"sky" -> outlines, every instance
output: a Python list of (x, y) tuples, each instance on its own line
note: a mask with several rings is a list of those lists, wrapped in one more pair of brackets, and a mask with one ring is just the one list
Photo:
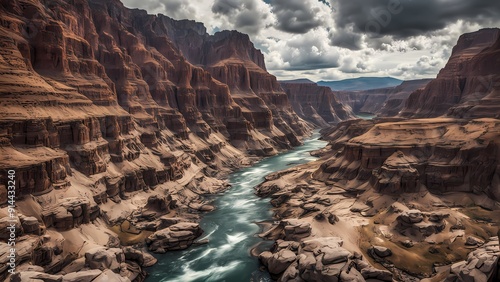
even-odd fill
[(153, 14), (161, 13), (176, 19), (190, 19), (204, 23), (210, 34), (220, 30), (236, 30), (248, 34), (255, 45), (264, 54), (268, 71), (282, 80), (287, 79), (307, 78), (314, 81), (325, 80), (336, 80), (360, 77), (382, 77), (389, 76), (405, 80), (424, 78), (433, 78), (446, 63), (460, 35), (487, 27), (500, 27), (500, 1), (496, 0), (121, 0), (127, 7), (144, 9)]

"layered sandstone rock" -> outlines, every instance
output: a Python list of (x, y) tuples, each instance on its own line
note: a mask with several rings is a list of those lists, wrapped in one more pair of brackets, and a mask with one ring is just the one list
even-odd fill
[(338, 97), (338, 101), (345, 105), (349, 105), (355, 113), (365, 113), (387, 117), (398, 115), (399, 111), (404, 107), (406, 100), (410, 95), (410, 94), (418, 89), (423, 88), (432, 80), (428, 79), (423, 79), (421, 80), (415, 80), (403, 81), (399, 86), (385, 88), (357, 91), (334, 91), (335, 95)]
[(401, 113), (402, 117), (434, 117), (446, 114), (450, 116), (475, 118), (480, 117), (498, 117), (500, 78), (498, 71), (494, 66), (498, 63), (500, 51), (500, 29), (492, 28), (462, 35), (459, 39), (446, 66), (439, 72), (438, 76), (423, 89), (416, 91), (410, 95)]
[[(449, 265), (465, 258), (469, 248), (478, 248), (497, 228), (499, 205), (498, 142), (500, 135), (500, 123), (495, 119), (484, 118), (469, 121), (456, 119), (392, 120), (387, 119), (348, 121), (335, 126), (336, 130), (324, 130), (331, 144), (321, 152), (322, 158), (318, 161), (293, 167), (268, 176), (265, 182), (257, 187), (257, 194), (271, 197), (275, 216), (284, 222), (292, 221), (297, 218), (302, 222), (311, 224), (310, 237), (299, 237), (294, 240), (304, 240), (328, 234), (342, 237), (346, 243), (345, 248), (351, 252), (358, 251), (370, 256), (389, 270), (399, 282), (433, 277), (443, 277), (445, 268), (434, 270), (433, 263), (437, 262), (441, 265)], [(278, 225), (262, 236), (269, 238), (285, 238)], [(336, 219), (331, 222), (324, 220), (325, 214), (334, 215)], [(411, 256), (413, 263), (406, 263), (405, 258)]]
[(328, 87), (320, 86), (312, 82), (308, 82), (282, 81), (281, 85), (287, 94), (295, 112), (302, 118), (320, 127), (324, 127), (332, 123), (337, 123), (341, 121), (350, 119), (354, 117), (352, 111), (343, 104), (340, 104), (336, 96)]
[[(247, 155), (270, 155), (299, 144), (302, 136), (309, 134), (311, 127), (294, 113), (286, 95), (273, 76), (266, 71), (263, 57), (246, 36), (237, 32), (220, 32), (212, 36), (207, 34), (202, 24), (189, 21), (176, 21), (161, 15), (148, 15), (145, 11), (127, 9), (118, 0), (34, 1), (6, 1), (0, 1), (0, 93), (2, 97), (0, 119), (0, 204), (0, 218), (7, 217), (7, 171), (15, 170), (16, 205), (19, 219), (18, 232), (26, 243), (36, 240), (36, 250), (20, 244), (18, 256), (23, 258), (20, 266), (31, 264), (41, 266), (20, 278), (38, 278), (38, 272), (46, 272), (68, 281), (94, 277), (94, 281), (144, 280), (143, 267), (150, 266), (152, 259), (128, 250), (119, 260), (110, 262), (110, 250), (118, 252), (120, 244), (140, 244), (152, 233), (168, 228), (175, 234), (185, 232), (167, 221), (171, 218), (183, 218), (183, 222), (197, 220), (199, 211), (211, 210), (203, 198), (203, 194), (220, 192), (228, 188), (227, 183), (217, 179), (231, 170), (249, 162)], [(202, 231), (197, 229), (188, 240), (183, 241), (175, 248), (162, 245), (164, 249), (187, 248)], [(7, 268), (1, 267), (0, 280), (7, 277)], [(9, 236), (2, 231), (2, 240)]]
[(146, 241), (149, 250), (156, 253), (164, 253), (168, 251), (185, 249), (191, 245), (197, 237), (199, 237), (202, 233), (202, 231), (198, 224), (192, 223), (177, 223), (167, 228), (159, 230), (147, 238)]
[(408, 121), (379, 123), (362, 135), (351, 139), (345, 143), (340, 154), (323, 163), (316, 175), (320, 178), (333, 180), (337, 179), (369, 181), (380, 191), (397, 193), (418, 191), (422, 186), (435, 193), (458, 192), (485, 193), (494, 199), (499, 200), (500, 191), (495, 180), (498, 174), (497, 163), (498, 141), (500, 125), (496, 119), (480, 119), (467, 122), (453, 119), (429, 119)]

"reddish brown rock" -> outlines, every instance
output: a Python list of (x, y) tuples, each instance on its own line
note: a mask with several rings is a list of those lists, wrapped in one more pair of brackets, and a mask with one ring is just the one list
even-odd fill
[(188, 247), (193, 244), (194, 240), (200, 236), (203, 232), (197, 223), (193, 223), (181, 222), (173, 225), (167, 228), (158, 231), (153, 234), (146, 239), (146, 242), (150, 251), (157, 253), (164, 253), (168, 251), (177, 250), (182, 250)]
[(494, 67), (498, 63), (500, 56), (500, 30), (496, 28), (484, 29), (479, 31), (462, 35), (459, 39), (446, 66), (440, 71), (436, 79), (430, 82), (424, 89), (418, 90), (411, 94), (406, 103), (405, 107), (400, 114), (404, 117), (435, 117), (445, 114), (456, 117), (469, 117), (473, 118), (484, 117), (498, 117), (500, 78), (499, 69)]
[(319, 86), (315, 83), (311, 82), (309, 83), (285, 82), (281, 82), (281, 85), (287, 94), (290, 101), (296, 113), (302, 118), (320, 127), (324, 127), (331, 123), (337, 123), (344, 120), (354, 118), (354, 116), (350, 109), (341, 104), (334, 93), (327, 87)]
[(366, 113), (385, 117), (396, 116), (405, 104), (405, 102), (411, 93), (418, 89), (423, 88), (432, 80), (428, 79), (423, 79), (421, 80), (417, 80), (403, 81), (399, 86), (376, 89), (353, 91), (334, 91), (338, 101), (345, 105), (349, 105), (355, 113)]

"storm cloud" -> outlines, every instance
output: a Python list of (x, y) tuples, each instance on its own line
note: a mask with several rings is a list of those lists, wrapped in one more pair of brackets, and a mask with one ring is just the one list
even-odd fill
[(500, 1), (496, 0), (202, 0), (122, 0), (127, 7), (142, 8), (153, 14), (161, 13), (176, 19), (188, 18), (205, 23), (208, 33), (226, 29), (247, 33), (257, 48), (261, 49), (265, 57), (267, 69), (281, 79), (308, 78), (315, 81), (322, 80), (353, 78), (361, 76), (394, 76), (401, 79), (433, 78), (447, 62), (453, 47), (461, 34), (476, 31), (482, 28), (500, 26)]
[(362, 0), (331, 0), (337, 11), (335, 20), (339, 28), (343, 28), (349, 25), (353, 25), (355, 32), (366, 33), (372, 36), (380, 36), (389, 35), (399, 38), (405, 38), (419, 35), (445, 28), (446, 26), (459, 20), (468, 21), (472, 21), (478, 23), (485, 23), (497, 18), (500, 13), (500, 1), (490, 0), (417, 0), (372, 0), (368, 1)]
[(270, 2), (272, 8), (272, 12), (276, 15), (277, 19), (276, 28), (284, 32), (301, 34), (306, 33), (312, 29), (322, 25), (323, 21), (319, 13), (321, 9), (313, 5), (314, 1), (300, 0), (274, 0)]
[(235, 28), (246, 33), (252, 34), (256, 34), (266, 26), (266, 21), (269, 15), (270, 14), (265, 12), (266, 4), (260, 0), (215, 0), (212, 6), (212, 12), (219, 17), (223, 17), (227, 21), (233, 23)]

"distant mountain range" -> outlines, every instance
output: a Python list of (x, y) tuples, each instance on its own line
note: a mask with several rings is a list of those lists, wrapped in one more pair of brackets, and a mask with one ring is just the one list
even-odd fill
[(317, 82), (318, 85), (330, 87), (332, 90), (343, 91), (341, 90), (348, 91), (365, 90), (383, 88), (392, 87), (400, 85), (404, 81), (390, 77), (359, 77), (361, 78), (348, 79), (336, 81), (321, 81)]
[(315, 82), (308, 79), (303, 78), (303, 79), (284, 80), (280, 80), (279, 83), (300, 83), (311, 84), (315, 84)]

